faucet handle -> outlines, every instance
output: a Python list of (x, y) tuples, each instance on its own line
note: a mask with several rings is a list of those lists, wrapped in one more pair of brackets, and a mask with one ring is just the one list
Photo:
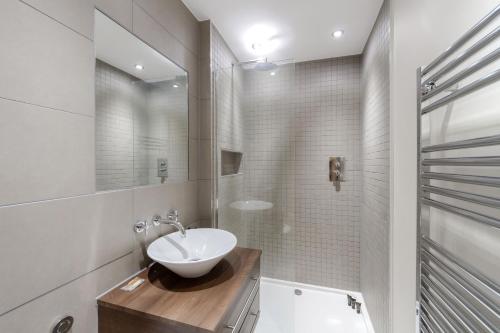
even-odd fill
[(160, 215), (158, 214), (157, 214), (152, 217), (152, 224), (155, 226), (159, 226), (160, 224), (161, 219), (162, 219)]
[(168, 213), (168, 217), (171, 218), (177, 218), (179, 217), (179, 213), (177, 209), (170, 209)]

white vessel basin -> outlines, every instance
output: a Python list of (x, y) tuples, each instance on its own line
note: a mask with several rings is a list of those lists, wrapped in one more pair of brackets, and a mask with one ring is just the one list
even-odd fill
[(220, 229), (204, 228), (186, 230), (186, 238), (181, 236), (180, 232), (175, 232), (159, 238), (149, 245), (147, 252), (149, 257), (182, 277), (191, 278), (199, 277), (206, 274), (226, 255), (233, 250), (236, 245), (237, 241), (236, 237), (231, 233)]

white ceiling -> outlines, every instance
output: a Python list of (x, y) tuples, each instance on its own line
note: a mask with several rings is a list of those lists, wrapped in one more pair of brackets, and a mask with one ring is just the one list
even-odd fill
[[(96, 9), (95, 20), (95, 45), (97, 58), (138, 78), (148, 82), (154, 82), (172, 79), (178, 76), (185, 76), (186, 72), (168, 59), (143, 42)], [(140, 71), (135, 68), (136, 63), (141, 65), (145, 68)]]
[[(240, 61), (252, 60), (263, 56), (252, 50), (252, 29), (269, 30), (273, 43), (270, 48), (275, 48), (266, 55), (271, 60), (292, 59), (296, 61), (301, 61), (343, 56), (361, 53), (377, 16), (383, 0), (182, 0), (199, 21), (210, 19), (214, 24)], [(339, 29), (346, 31), (341, 39), (333, 39), (331, 33)]]

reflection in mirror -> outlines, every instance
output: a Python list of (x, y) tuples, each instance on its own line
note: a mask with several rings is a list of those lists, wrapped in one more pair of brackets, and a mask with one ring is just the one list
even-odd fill
[(188, 176), (188, 83), (186, 72), (100, 12), (96, 10), (95, 19), (95, 33), (96, 59), (95, 77), (96, 109), (96, 187), (98, 191), (128, 188), (137, 186), (169, 182), (186, 181)]

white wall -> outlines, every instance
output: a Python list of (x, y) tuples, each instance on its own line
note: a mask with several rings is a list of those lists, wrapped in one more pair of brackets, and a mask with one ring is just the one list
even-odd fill
[(392, 27), (391, 76), (391, 230), (391, 305), (392, 333), (414, 332), (415, 327), (416, 239), (416, 88), (416, 68), (427, 64), (442, 52), (467, 30), (490, 11), (498, 4), (498, 0), (479, 0), (471, 1), (443, 0), (439, 1), (427, 0), (391, 0)]

